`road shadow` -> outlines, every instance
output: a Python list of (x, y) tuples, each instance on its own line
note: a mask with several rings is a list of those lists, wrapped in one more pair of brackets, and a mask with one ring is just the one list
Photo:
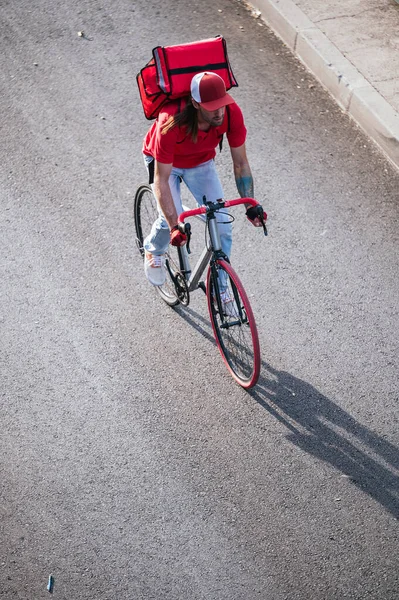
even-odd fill
[(215, 339), (213, 335), (212, 327), (210, 322), (208, 313), (206, 308), (206, 318), (190, 307), (184, 307), (177, 305), (173, 310), (197, 332), (201, 334), (206, 340), (216, 347), (216, 343)]
[(261, 375), (257, 386), (248, 392), (254, 400), (286, 427), (289, 432), (287, 437), (293, 444), (322, 461), (328, 463), (350, 479), (353, 484), (377, 501), (399, 519), (399, 449), (384, 438), (358, 422), (348, 413), (308, 383), (284, 371), (280, 371), (263, 361)]
[[(257, 385), (247, 393), (261, 406), (288, 429), (287, 439), (307, 453), (332, 466), (350, 479), (352, 483), (379, 503), (397, 518), (399, 518), (399, 449), (384, 438), (358, 422), (348, 413), (310, 384), (284, 371), (279, 371), (266, 362), (262, 361), (261, 375)], [(177, 307), (176, 312), (189, 324), (212, 344), (216, 346), (209, 320), (190, 308), (182, 309)]]

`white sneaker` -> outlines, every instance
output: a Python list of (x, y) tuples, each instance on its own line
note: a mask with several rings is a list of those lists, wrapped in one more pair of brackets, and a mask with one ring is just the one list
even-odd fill
[(237, 306), (235, 300), (230, 295), (229, 291), (225, 290), (220, 292), (220, 296), (223, 308), (224, 315), (234, 318), (238, 318), (239, 314)]
[(154, 255), (146, 251), (144, 259), (144, 270), (146, 277), (151, 284), (155, 286), (161, 286), (165, 283), (166, 279), (165, 260), (165, 254), (159, 255)]

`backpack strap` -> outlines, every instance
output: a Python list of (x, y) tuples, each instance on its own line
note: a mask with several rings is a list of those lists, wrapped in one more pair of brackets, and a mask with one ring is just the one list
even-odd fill
[(180, 98), (178, 99), (178, 103), (177, 114), (179, 114), (182, 110), (182, 98)]
[[(230, 109), (229, 105), (226, 105), (227, 121), (227, 133), (231, 132), (230, 131)], [(219, 142), (219, 151), (221, 152), (223, 147), (223, 143), (224, 135), (223, 133)]]

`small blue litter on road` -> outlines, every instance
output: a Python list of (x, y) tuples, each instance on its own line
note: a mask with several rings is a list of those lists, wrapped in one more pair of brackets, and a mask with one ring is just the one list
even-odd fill
[(50, 575), (48, 580), (47, 589), (50, 594), (53, 592), (54, 582), (54, 577), (51, 575)]

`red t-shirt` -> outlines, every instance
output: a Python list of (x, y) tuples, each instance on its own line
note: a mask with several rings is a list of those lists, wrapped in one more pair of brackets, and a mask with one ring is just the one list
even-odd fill
[(245, 142), (247, 133), (241, 109), (235, 102), (226, 107), (223, 124), (218, 127), (211, 127), (208, 132), (198, 130), (198, 138), (196, 143), (192, 143), (191, 136), (186, 134), (186, 128), (176, 126), (163, 135), (161, 129), (169, 117), (177, 112), (178, 102), (171, 102), (164, 107), (148, 132), (144, 140), (143, 149), (144, 154), (154, 157), (159, 163), (171, 164), (178, 168), (192, 168), (214, 158), (216, 154), (216, 149), (223, 135), (226, 134), (230, 147), (239, 147)]

